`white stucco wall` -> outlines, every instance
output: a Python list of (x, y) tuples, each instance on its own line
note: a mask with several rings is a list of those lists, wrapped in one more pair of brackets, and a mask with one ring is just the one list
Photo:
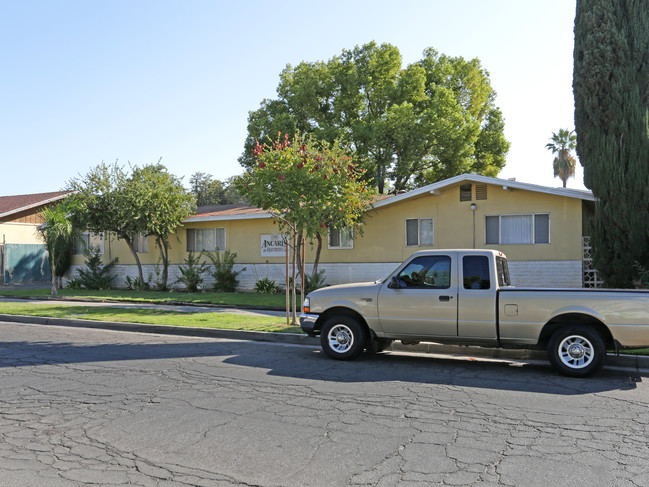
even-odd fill
[[(582, 287), (582, 261), (508, 261), (512, 283), (518, 287), (564, 288), (569, 287)], [(320, 264), (319, 269), (326, 271), (326, 283), (332, 285), (353, 282), (365, 282), (385, 278), (401, 263), (332, 263)], [(254, 290), (255, 282), (260, 279), (267, 278), (274, 280), (278, 285), (285, 287), (285, 264), (236, 264), (235, 270), (247, 267), (238, 277), (240, 290), (247, 291)], [(129, 276), (133, 279), (138, 276), (136, 265), (116, 265), (114, 269), (115, 276), (114, 286), (126, 288), (126, 277)], [(178, 265), (170, 265), (168, 283), (170, 287), (183, 288), (176, 281), (180, 275)], [(155, 266), (143, 265), (144, 278), (150, 282), (155, 281)], [(210, 289), (214, 280), (207, 272), (204, 276), (204, 289)], [(73, 266), (69, 272), (68, 277), (76, 276), (80, 266)], [(307, 264), (307, 272), (311, 272), (312, 266)]]

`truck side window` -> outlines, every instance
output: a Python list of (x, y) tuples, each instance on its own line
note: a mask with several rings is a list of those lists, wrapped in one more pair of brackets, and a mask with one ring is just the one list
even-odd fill
[(508, 268), (508, 264), (507, 260), (499, 256), (496, 259), (496, 264), (498, 279), (499, 286), (511, 286), (511, 281), (509, 272)]
[(463, 259), (463, 284), (465, 289), (490, 289), (489, 259), (487, 256), (465, 256)]
[(399, 288), (434, 289), (445, 289), (450, 287), (450, 280), (451, 260), (450, 256), (422, 256), (414, 259), (398, 274)]

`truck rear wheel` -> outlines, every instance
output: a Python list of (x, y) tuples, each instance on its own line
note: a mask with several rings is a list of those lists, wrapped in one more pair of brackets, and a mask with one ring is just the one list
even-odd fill
[(321, 330), (320, 339), (323, 350), (329, 357), (339, 360), (351, 360), (358, 357), (363, 351), (366, 338), (363, 327), (354, 318), (344, 315), (338, 315), (330, 318), (326, 321)]
[(562, 328), (554, 332), (549, 342), (548, 349), (548, 357), (553, 366), (565, 375), (573, 377), (585, 377), (598, 371), (603, 366), (606, 352), (604, 341), (598, 333), (591, 328), (583, 326), (571, 326)]

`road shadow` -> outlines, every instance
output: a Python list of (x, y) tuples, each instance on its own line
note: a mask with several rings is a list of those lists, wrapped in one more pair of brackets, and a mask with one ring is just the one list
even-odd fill
[(328, 358), (320, 350), (305, 346), (282, 345), (259, 342), (202, 340), (170, 343), (120, 343), (89, 345), (24, 340), (0, 343), (0, 369), (12, 367), (146, 360), (181, 359), (204, 359), (217, 358), (224, 363), (235, 366), (259, 368), (272, 376), (294, 379), (346, 384), (400, 382), (414, 384), (430, 384), (561, 395), (581, 395), (616, 390), (634, 390), (643, 377), (636, 372), (605, 369), (591, 378), (579, 379), (560, 376), (547, 365), (517, 364), (469, 359), (441, 358), (437, 356), (403, 355), (397, 353), (379, 354), (364, 353), (359, 359), (349, 362), (336, 361)]
[[(321, 350), (300, 350), (292, 361), (271, 364), (268, 374), (285, 377), (345, 383), (382, 382), (400, 382), (418, 384), (429, 384), (563, 395), (581, 395), (616, 390), (631, 390), (637, 388), (637, 383), (642, 381), (642, 376), (635, 372), (605, 369), (590, 378), (580, 379), (561, 376), (551, 368), (549, 363), (544, 365), (498, 361), (490, 362), (476, 359), (402, 354), (395, 353), (383, 354), (364, 353), (358, 360), (348, 362), (331, 360)], [(270, 364), (257, 365), (262, 358), (246, 355), (238, 355), (225, 359), (226, 363), (250, 367), (266, 367)]]

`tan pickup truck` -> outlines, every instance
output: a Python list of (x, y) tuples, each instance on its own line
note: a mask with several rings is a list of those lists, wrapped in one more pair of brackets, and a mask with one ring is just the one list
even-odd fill
[(566, 375), (581, 377), (591, 374), (602, 367), (608, 349), (649, 347), (649, 292), (633, 290), (557, 289), (516, 288), (511, 285), (506, 257), (503, 253), (491, 250), (438, 250), (416, 252), (387, 278), (376, 282), (340, 285), (318, 289), (307, 296), (300, 321), (303, 331), (312, 336), (320, 335), (321, 344), (326, 354), (334, 359), (349, 360), (358, 357), (364, 350), (382, 351), (396, 339), (411, 345), (424, 341), (442, 343), (508, 348), (546, 349), (551, 364)]

